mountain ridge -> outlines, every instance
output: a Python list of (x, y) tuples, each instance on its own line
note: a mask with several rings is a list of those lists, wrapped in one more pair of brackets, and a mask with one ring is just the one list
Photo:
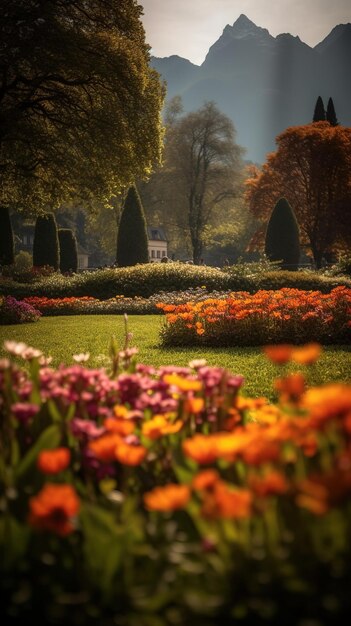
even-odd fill
[(339, 122), (346, 126), (351, 125), (351, 81), (348, 60), (351, 56), (351, 23), (336, 25), (326, 37), (313, 48), (296, 36), (283, 32), (274, 37), (266, 29), (256, 25), (243, 13), (232, 25), (227, 24), (219, 38), (210, 47), (202, 65), (195, 65), (186, 58), (175, 55), (168, 57), (151, 57), (151, 64), (160, 74), (167, 84), (167, 101), (177, 94), (182, 97), (185, 111), (196, 110), (206, 101), (214, 101), (222, 111), (231, 118), (237, 131), (237, 140), (247, 151), (247, 159), (259, 163), (263, 162), (267, 153), (275, 149), (275, 136), (289, 126), (311, 122), (316, 98), (321, 95), (326, 106), (327, 98), (333, 97)]

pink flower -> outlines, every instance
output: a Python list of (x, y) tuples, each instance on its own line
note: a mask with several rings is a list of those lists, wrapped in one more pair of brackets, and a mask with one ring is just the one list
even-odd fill
[(26, 425), (38, 412), (40, 407), (35, 404), (25, 403), (21, 403), (19, 402), (12, 405), (11, 409), (16, 419)]

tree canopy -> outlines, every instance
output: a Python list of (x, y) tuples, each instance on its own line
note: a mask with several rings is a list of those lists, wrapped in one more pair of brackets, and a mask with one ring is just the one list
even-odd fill
[(327, 122), (314, 122), (316, 123), (288, 128), (276, 138), (277, 150), (269, 155), (261, 170), (257, 169), (253, 171), (251, 176), (246, 182), (247, 189), (246, 196), (250, 209), (256, 217), (262, 220), (260, 227), (251, 243), (251, 248), (262, 246), (264, 235), (264, 228), (272, 207), (281, 196), (285, 196), (294, 211), (300, 227), (300, 234), (303, 242), (309, 246), (316, 266), (320, 267), (324, 253), (349, 245), (351, 234), (351, 128), (331, 125)]
[(104, 201), (124, 187), (128, 187), (136, 177), (145, 177), (160, 159), (162, 136), (160, 117), (164, 94), (158, 75), (149, 65), (150, 54), (141, 20), (142, 7), (132, 0), (0, 0), (0, 35), (2, 44), (0, 51), (0, 204), (20, 210), (43, 211), (75, 198), (88, 203), (94, 200)]
[(244, 150), (235, 143), (235, 129), (230, 119), (219, 110), (213, 102), (207, 102), (197, 111), (179, 116), (181, 109), (177, 101), (174, 114), (168, 116), (169, 123), (166, 134), (165, 157), (165, 170), (168, 183), (174, 189), (176, 188), (179, 201), (182, 206), (182, 214), (186, 216), (186, 224), (190, 236), (194, 263), (198, 263), (202, 257), (206, 230), (217, 208), (225, 199), (236, 197), (238, 190), (240, 173), (242, 166), (241, 156)]

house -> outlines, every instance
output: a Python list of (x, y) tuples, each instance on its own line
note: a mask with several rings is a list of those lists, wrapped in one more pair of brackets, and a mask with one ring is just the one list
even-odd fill
[(35, 223), (25, 220), (22, 224), (18, 233), (16, 237), (16, 252), (22, 250), (32, 254), (34, 237)]
[(84, 270), (88, 268), (89, 266), (89, 256), (86, 250), (77, 242), (77, 254), (78, 260), (77, 269), (80, 270)]
[(148, 246), (149, 258), (150, 262), (160, 262), (163, 257), (168, 257), (168, 242), (165, 233), (164, 229), (161, 227), (147, 227), (148, 241)]

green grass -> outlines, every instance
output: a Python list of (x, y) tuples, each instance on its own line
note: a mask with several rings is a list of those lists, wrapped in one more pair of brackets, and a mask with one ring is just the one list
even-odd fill
[[(53, 365), (73, 363), (71, 355), (88, 351), (91, 355), (88, 365), (95, 367), (109, 365), (108, 352), (110, 339), (114, 334), (122, 348), (124, 337), (124, 316), (91, 316), (48, 317), (40, 319), (37, 323), (12, 326), (0, 326), (0, 355), (4, 357), (3, 342), (6, 338), (23, 342), (40, 349), (46, 354), (53, 356)], [(128, 319), (128, 329), (134, 334), (130, 345), (137, 346), (139, 350), (138, 361), (156, 366), (169, 364), (186, 365), (192, 358), (205, 358), (209, 364), (225, 367), (234, 373), (241, 373), (245, 378), (244, 394), (257, 396), (264, 395), (272, 397), (272, 382), (279, 372), (278, 368), (267, 361), (260, 348), (205, 348), (201, 347), (177, 348), (167, 348), (160, 346), (159, 333), (163, 318), (157, 315), (141, 316), (130, 315)], [(324, 349), (323, 354), (318, 363), (309, 369), (309, 383), (316, 384), (331, 381), (351, 381), (351, 349), (346, 346), (329, 346)]]

